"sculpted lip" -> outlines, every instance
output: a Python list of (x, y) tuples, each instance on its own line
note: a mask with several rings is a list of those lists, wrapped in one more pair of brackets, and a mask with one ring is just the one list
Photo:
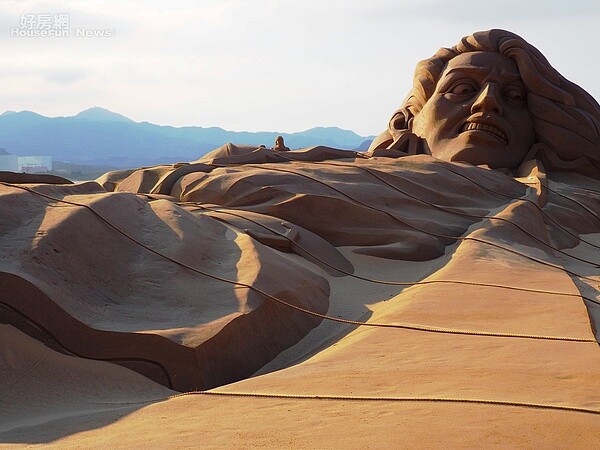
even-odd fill
[(473, 122), (467, 121), (462, 128), (460, 133), (474, 130), (486, 132), (495, 138), (504, 145), (508, 145), (508, 138), (505, 132), (495, 126), (479, 122)]

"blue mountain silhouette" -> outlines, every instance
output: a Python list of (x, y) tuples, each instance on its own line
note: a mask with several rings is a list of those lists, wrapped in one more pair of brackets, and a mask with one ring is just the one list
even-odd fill
[(68, 117), (48, 117), (29, 111), (8, 111), (0, 115), (0, 147), (15, 155), (50, 155), (56, 160), (80, 164), (112, 165), (118, 167), (126, 167), (194, 160), (227, 142), (271, 146), (277, 135), (282, 134), (288, 147), (299, 148), (315, 145), (323, 145), (344, 149), (364, 148), (364, 141), (374, 138), (361, 136), (353, 132), (335, 127), (319, 127), (296, 133), (258, 132), (235, 132), (216, 127), (177, 127), (156, 125), (148, 122), (136, 122), (120, 114), (98, 107), (94, 107)]

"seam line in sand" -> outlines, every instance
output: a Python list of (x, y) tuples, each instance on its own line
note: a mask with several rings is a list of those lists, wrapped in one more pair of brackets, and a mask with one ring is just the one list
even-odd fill
[[(261, 227), (268, 231), (286, 239), (292, 244), (309, 255), (316, 260), (330, 268), (345, 275), (361, 280), (378, 284), (401, 286), (414, 286), (441, 283), (488, 287), (544, 294), (582, 298), (580, 294), (558, 292), (539, 289), (504, 285), (492, 283), (484, 283), (472, 281), (450, 280), (430, 280), (407, 282), (380, 280), (362, 276), (356, 274), (334, 266), (311, 252), (296, 241), (285, 234), (278, 231), (264, 224), (249, 218), (243, 215), (234, 213), (226, 208), (213, 206), (209, 207), (193, 202), (176, 202), (176, 204), (184, 206), (193, 206), (200, 210), (207, 211), (212, 211), (240, 218)], [(583, 297), (588, 300), (598, 303), (597, 301)], [(146, 194), (138, 194), (144, 196)]]
[[(597, 263), (579, 258), (554, 247), (538, 238), (517, 224), (507, 219), (494, 216), (483, 216), (464, 213), (426, 201), (403, 190), (392, 184), (376, 173), (377, 171), (366, 167), (358, 166), (352, 166), (357, 169), (368, 173), (394, 190), (404, 195), (414, 199), (421, 203), (429, 206), (452, 214), (483, 219), (493, 219), (503, 221), (516, 227), (525, 234), (546, 246), (565, 255), (570, 257), (592, 265), (597, 266)], [(569, 231), (569, 230), (558, 223), (547, 214), (538, 204), (527, 198), (515, 197), (486, 187), (465, 176), (447, 167), (448, 171), (460, 176), (481, 188), (488, 191), (512, 200), (518, 200), (528, 202), (535, 206), (541, 214), (547, 218), (559, 229), (569, 235), (593, 247), (600, 249), (600, 246), (594, 244)], [(348, 167), (348, 165), (336, 163), (328, 161), (313, 161), (312, 164), (340, 167)], [(390, 174), (384, 171), (379, 171), (383, 174), (406, 181), (407, 179), (396, 174)], [(282, 155), (278, 154), (277, 156), (289, 162), (295, 161)], [(596, 214), (588, 209), (589, 212), (597, 217)], [(532, 184), (530, 183), (521, 183), (524, 184)]]
[[(271, 167), (263, 167), (253, 164), (245, 164), (245, 166), (261, 169), (292, 174), (297, 175), (310, 180), (327, 187), (357, 204), (367, 208), (384, 214), (403, 225), (409, 228), (434, 237), (444, 239), (464, 241), (473, 241), (488, 245), (522, 257), (537, 263), (563, 271), (571, 275), (586, 279), (593, 281), (597, 280), (571, 271), (561, 266), (534, 257), (486, 240), (470, 236), (451, 236), (422, 229), (403, 220), (388, 211), (374, 207), (354, 198), (337, 188), (308, 175), (291, 170)], [(584, 262), (598, 268), (600, 267), (597, 263), (583, 260)], [(228, 167), (233, 167), (230, 165), (223, 165), (209, 164), (219, 168)], [(573, 256), (551, 246), (550, 248), (571, 257)]]
[(241, 392), (197, 391), (191, 391), (158, 399), (133, 402), (94, 402), (101, 404), (143, 404), (167, 401), (177, 398), (194, 395), (204, 395), (230, 397), (241, 397), (304, 400), (356, 401), (397, 402), (424, 402), (447, 403), (463, 403), (504, 406), (557, 410), (586, 413), (600, 415), (600, 410), (585, 407), (528, 402), (482, 399), (443, 397), (418, 397), (386, 396), (382, 397), (370, 396), (319, 395), (301, 394), (285, 394)]
[[(134, 243), (156, 255), (198, 274), (223, 282), (252, 290), (265, 298), (272, 300), (282, 305), (311, 316), (326, 320), (352, 325), (385, 328), (407, 329), (418, 331), (452, 334), (470, 335), (496, 337), (577, 342), (598, 344), (596, 339), (571, 337), (536, 335), (509, 333), (462, 330), (452, 329), (422, 325), (395, 323), (391, 324), (364, 322), (334, 317), (312, 311), (285, 301), (265, 292), (254, 286), (244, 283), (227, 279), (213, 274), (209, 274), (168, 256), (146, 245), (132, 236), (124, 232), (89, 205), (58, 198), (39, 192), (27, 187), (4, 182), (0, 182), (1, 185), (20, 189), (56, 202), (77, 206), (88, 210), (111, 228)], [(523, 256), (546, 265), (564, 270), (569, 273), (566, 269), (561, 268), (550, 263), (543, 262), (529, 256), (521, 254)], [(600, 302), (580, 296), (595, 303)], [(519, 254), (519, 252), (508, 249), (508, 251)], [(582, 276), (578, 276), (582, 278), (589, 278)], [(485, 243), (489, 242), (481, 240)]]

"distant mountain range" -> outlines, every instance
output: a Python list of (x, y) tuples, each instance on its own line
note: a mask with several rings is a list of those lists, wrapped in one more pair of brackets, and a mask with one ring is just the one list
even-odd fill
[(286, 145), (292, 149), (318, 145), (323, 145), (343, 149), (366, 149), (374, 136), (360, 136), (353, 132), (335, 127), (318, 127), (295, 133), (259, 132), (235, 132), (216, 127), (177, 127), (156, 125), (148, 122), (136, 122), (120, 114), (94, 106), (74, 116), (49, 118), (30, 111), (7, 111), (0, 115), (0, 147), (14, 155), (50, 155), (56, 160), (70, 163), (126, 167), (194, 160), (227, 142), (242, 144), (272, 146), (277, 135), (284, 136)]

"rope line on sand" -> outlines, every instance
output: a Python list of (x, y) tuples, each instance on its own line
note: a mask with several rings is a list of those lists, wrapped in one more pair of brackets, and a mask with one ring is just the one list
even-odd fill
[(413, 286), (435, 284), (443, 283), (496, 288), (552, 295), (581, 298), (581, 294), (568, 293), (531, 288), (480, 282), (442, 279), (438, 280), (428, 280), (409, 282), (401, 282), (395, 281), (379, 280), (355, 274), (335, 266), (320, 258), (284, 233), (278, 231), (258, 221), (256, 221), (245, 216), (220, 207), (207, 207), (194, 202), (177, 202), (177, 204), (185, 206), (192, 206), (204, 211), (212, 211), (240, 218), (261, 227), (285, 239), (324, 265), (347, 276), (361, 280), (378, 284), (401, 286)]
[[(245, 164), (246, 167), (252, 167), (260, 169), (293, 174), (308, 179), (325, 186), (345, 197), (351, 201), (359, 205), (384, 214), (406, 227), (414, 230), (434, 237), (456, 241), (472, 241), (488, 245), (519, 256), (545, 266), (551, 267), (577, 277), (596, 282), (597, 280), (587, 276), (578, 274), (563, 267), (534, 257), (523, 253), (486, 240), (470, 236), (451, 236), (422, 229), (403, 220), (388, 211), (374, 207), (354, 198), (337, 188), (308, 175), (285, 169), (270, 167), (263, 167), (251, 164)], [(230, 167), (232, 166), (214, 165), (216, 167)]]
[[(488, 187), (481, 184), (463, 174), (448, 167), (445, 169), (469, 181), (475, 185), (489, 192), (497, 194), (513, 200), (522, 200), (531, 203), (540, 213), (554, 224), (558, 228), (564, 231), (571, 236), (590, 246), (600, 249), (600, 245), (597, 245), (573, 233), (561, 225), (538, 205), (537, 203), (530, 199), (525, 199), (512, 196)], [(533, 185), (538, 185), (536, 183), (519, 182), (522, 184), (530, 186)], [(555, 192), (547, 186), (545, 187), (551, 192)], [(565, 196), (566, 198), (570, 198)]]
[(216, 275), (205, 272), (168, 256), (148, 246), (120, 229), (89, 205), (58, 198), (38, 192), (27, 187), (0, 182), (0, 184), (11, 187), (18, 188), (54, 201), (84, 208), (88, 210), (106, 224), (124, 237), (141, 247), (156, 255), (191, 271), (212, 279), (248, 289), (268, 299), (305, 314), (325, 320), (352, 325), (382, 328), (391, 328), (438, 333), (494, 337), (529, 339), (591, 343), (598, 344), (595, 339), (571, 337), (536, 335), (513, 333), (503, 333), (462, 330), (413, 324), (399, 323), (390, 324), (371, 322), (363, 322), (347, 319), (338, 318), (319, 313), (288, 302), (278, 298), (256, 287), (243, 282), (235, 281)]
[[(493, 219), (506, 222), (514, 226), (530, 237), (555, 251), (583, 262), (597, 266), (598, 263), (581, 259), (563, 251), (541, 240), (517, 224), (505, 218), (493, 216), (483, 216), (461, 212), (426, 201), (399, 188), (378, 175), (375, 170), (357, 165), (352, 167), (370, 174), (391, 188), (404, 195), (414, 199), (423, 204), (457, 215), (482, 219)], [(492, 193), (514, 200), (518, 200), (530, 203), (557, 228), (570, 236), (583, 242), (593, 247), (600, 249), (600, 245), (597, 245), (586, 240), (567, 229), (557, 222), (550, 216), (535, 202), (530, 199), (519, 197), (515, 197), (505, 193), (489, 188), (462, 174), (449, 168), (444, 168), (448, 171), (465, 179), (479, 187)], [(347, 168), (351, 166), (345, 164), (341, 164), (328, 161), (315, 161), (310, 164), (341, 167)], [(389, 176), (409, 182), (411, 181), (397, 174), (390, 174), (384, 171), (378, 171)], [(291, 163), (296, 161), (279, 154), (279, 157)], [(526, 185), (531, 183), (521, 183)], [(368, 159), (374, 158), (370, 156)]]
[[(490, 188), (455, 170), (450, 167), (445, 166), (444, 169), (463, 178), (478, 187), (489, 192), (499, 195), (512, 200), (519, 200), (530, 203), (557, 228), (574, 238), (591, 246), (600, 249), (600, 245), (595, 244), (570, 231), (568, 228), (564, 227), (543, 210), (536, 202), (530, 199), (520, 197), (516, 197), (494, 189)], [(371, 169), (357, 165), (356, 168), (370, 173), (392, 188), (419, 201), (434, 207), (438, 207), (440, 205), (431, 204), (415, 196), (413, 196), (380, 178)], [(332, 165), (342, 167), (349, 167), (348, 165), (338, 164), (328, 161), (315, 161), (309, 163), (321, 165)], [(282, 159), (289, 162), (295, 162), (297, 161), (286, 157), (282, 154), (276, 154)], [(359, 159), (376, 159), (377, 157), (359, 154)], [(405, 181), (411, 181), (396, 174), (391, 175), (384, 171), (382, 172), (395, 178), (399, 178)], [(599, 218), (595, 213), (586, 208), (582, 205), (580, 205), (593, 215)], [(536, 183), (518, 182), (525, 185), (536, 185)], [(578, 203), (578, 202), (562, 194), (559, 194), (568, 199)], [(506, 219), (502, 219), (516, 226), (518, 225)], [(493, 218), (495, 217), (480, 216), (480, 218)], [(549, 191), (558, 193), (547, 187)], [(457, 212), (457, 214), (466, 215), (466, 214)], [(560, 251), (552, 246), (553, 250)], [(448, 209), (448, 213), (453, 211)], [(592, 190), (590, 192), (599, 192)], [(479, 217), (474, 215), (472, 217)], [(564, 254), (571, 256), (567, 253)]]
[(511, 401), (484, 399), (463, 398), (457, 397), (426, 397), (384, 396), (380, 397), (374, 396), (319, 395), (309, 394), (291, 394), (269, 393), (239, 392), (205, 391), (191, 391), (152, 400), (147, 400), (128, 402), (93, 402), (97, 404), (134, 405), (162, 402), (182, 397), (197, 395), (220, 396), (225, 397), (282, 399), (297, 400), (345, 401), (370, 402), (421, 402), (444, 403), (461, 403), (518, 407), (576, 412), (600, 415), (600, 410), (584, 407), (543, 403)]
[(551, 188), (548, 186), (547, 188), (549, 192), (551, 192), (576, 204), (597, 219), (600, 219), (600, 216), (595, 212), (590, 209), (585, 205), (577, 200), (560, 192)]
[[(600, 411), (582, 407), (541, 403), (462, 398), (422, 397), (402, 397), (396, 396), (386, 397), (364, 396), (310, 395), (251, 393), (222, 392), (208, 391), (194, 391), (171, 396), (160, 399), (134, 402), (115, 402), (109, 404), (144, 404), (167, 400), (190, 395), (206, 395), (215, 396), (265, 398), (299, 400), (336, 401), (413, 402), (459, 403), (517, 407), (576, 412), (600, 415)], [(252, 286), (202, 272), (179, 261), (173, 259), (149, 247), (121, 230), (88, 205), (56, 198), (21, 186), (8, 185), (26, 190), (37, 195), (45, 197), (50, 200), (88, 209), (97, 217), (123, 236), (151, 252), (172, 262), (202, 275), (250, 289), (265, 297), (302, 312), (328, 320), (355, 325), (392, 328), (402, 328), (434, 332), (459, 334), (544, 339), (596, 343), (593, 339), (567, 338), (552, 336), (543, 336), (477, 332), (478, 331), (454, 330), (406, 324), (387, 324), (367, 323), (331, 317), (310, 311), (276, 298)], [(511, 288), (556, 295), (578, 296), (574, 294), (560, 293), (496, 285), (495, 287)], [(475, 284), (477, 283), (443, 280), (431, 280), (431, 282), (444, 282), (463, 284)], [(430, 282), (417, 282), (415, 283), (403, 283), (403, 285), (429, 284)], [(288, 237), (265, 226), (272, 231), (287, 238)], [(341, 272), (345, 271), (335, 268)], [(295, 245), (299, 244), (292, 241)]]

